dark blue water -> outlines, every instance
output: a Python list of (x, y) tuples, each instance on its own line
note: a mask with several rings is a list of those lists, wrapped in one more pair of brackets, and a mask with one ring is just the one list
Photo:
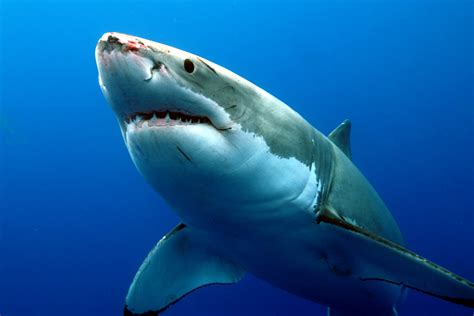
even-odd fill
[[(120, 315), (128, 286), (146, 254), (179, 220), (137, 173), (123, 144), (117, 124), (99, 89), (94, 54), (96, 41), (106, 31), (124, 32), (158, 41), (201, 55), (238, 73), (285, 101), (324, 133), (328, 133), (346, 117), (353, 121), (353, 154), (355, 162), (377, 188), (398, 221), (409, 248), (469, 279), (474, 281), (474, 191), (473, 2), (460, 0), (342, 1), (293, 2), (247, 1), (192, 2), (188, 1), (39, 1), (5, 0), (0, 2), (1, 43), (0, 166), (0, 314), (4, 316), (49, 315)], [(248, 275), (237, 285), (208, 287), (194, 293), (169, 310), (168, 315), (324, 315), (325, 308), (286, 293)], [(472, 315), (473, 311), (411, 291), (399, 315)]]

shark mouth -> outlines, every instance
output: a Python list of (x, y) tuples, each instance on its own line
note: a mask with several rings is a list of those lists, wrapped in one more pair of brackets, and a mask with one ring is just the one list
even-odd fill
[(199, 125), (207, 125), (219, 130), (228, 130), (229, 128), (217, 128), (208, 117), (191, 114), (181, 111), (174, 110), (172, 111), (161, 111), (139, 112), (134, 113), (128, 117), (125, 121), (127, 128), (140, 128), (155, 127), (159, 128), (180, 126)]

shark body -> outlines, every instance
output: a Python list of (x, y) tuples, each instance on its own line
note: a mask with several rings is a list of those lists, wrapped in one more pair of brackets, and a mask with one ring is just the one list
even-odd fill
[(381, 199), (371, 185), (352, 162), (349, 141), (351, 123), (346, 120), (327, 137), (322, 134), (284, 103), (241, 77), (201, 57), (161, 44), (136, 37), (117, 33), (106, 33), (99, 41), (96, 51), (100, 85), (118, 120), (127, 148), (139, 172), (178, 214), (182, 222), (160, 240), (141, 266), (129, 290), (125, 304), (124, 315), (156, 315), (187, 294), (205, 285), (235, 283), (247, 272), (291, 293), (328, 306), (330, 315), (395, 315), (409, 288), (458, 304), (474, 307), (474, 284), (404, 248), (399, 228)]

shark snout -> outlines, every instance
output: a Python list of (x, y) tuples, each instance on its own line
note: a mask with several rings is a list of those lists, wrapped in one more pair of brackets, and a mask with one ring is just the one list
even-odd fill
[(114, 50), (124, 52), (131, 52), (140, 53), (144, 55), (168, 54), (171, 55), (178, 55), (182, 52), (178, 50), (166, 45), (151, 41), (138, 37), (121, 33), (113, 32), (108, 32), (103, 34), (98, 43), (96, 51), (99, 52), (107, 51), (110, 52)]
[[(191, 62), (189, 58), (195, 58), (190, 54), (168, 46), (136, 37), (119, 33), (112, 32), (103, 34), (98, 43), (96, 49), (96, 58), (99, 75), (99, 83), (104, 95), (123, 126), (134, 117), (155, 117), (165, 119), (167, 115), (192, 122), (194, 120), (207, 122), (219, 130), (228, 130), (232, 123), (222, 107), (206, 95), (206, 91), (196, 91), (191, 84), (192, 78), (187, 63)], [(210, 66), (204, 66), (205, 70)], [(216, 75), (211, 71), (212, 76)]]
[[(115, 77), (118, 75), (131, 75), (134, 77), (139, 74), (138, 80), (135, 84), (145, 83), (151, 80), (154, 75), (169, 76), (169, 69), (166, 65), (167, 62), (174, 61), (177, 57), (172, 48), (162, 44), (148, 41), (144, 39), (137, 37), (120, 33), (110, 32), (104, 34), (99, 40), (96, 49), (96, 59), (99, 70), (99, 75), (101, 75), (101, 69), (113, 73)], [(142, 75), (142, 71), (136, 71), (137, 67), (146, 72)]]
[(104, 34), (100, 39), (97, 46), (97, 50), (100, 52), (102, 51), (106, 51), (110, 52), (114, 50), (125, 52), (137, 52), (142, 49), (148, 49), (147, 45), (139, 38), (119, 33), (110, 32)]

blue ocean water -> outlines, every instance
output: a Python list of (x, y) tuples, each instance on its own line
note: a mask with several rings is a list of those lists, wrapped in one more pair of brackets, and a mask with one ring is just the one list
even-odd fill
[[(0, 316), (47, 315), (120, 315), (127, 290), (141, 262), (155, 243), (180, 220), (138, 174), (127, 153), (114, 116), (99, 89), (94, 54), (95, 44), (104, 32), (116, 30), (164, 43), (201, 55), (241, 75), (283, 100), (326, 135), (346, 117), (353, 121), (352, 148), (355, 163), (367, 176), (384, 199), (400, 226), (409, 248), (470, 280), (474, 280), (474, 162), (473, 2), (468, 0), (412, 0), (230, 1), (116, 1), (2, 0), (0, 4), (0, 280)], [(235, 285), (207, 287), (197, 291), (168, 310), (168, 315), (325, 315), (325, 308), (289, 294), (251, 276)], [(410, 291), (399, 315), (472, 315), (474, 311)]]

